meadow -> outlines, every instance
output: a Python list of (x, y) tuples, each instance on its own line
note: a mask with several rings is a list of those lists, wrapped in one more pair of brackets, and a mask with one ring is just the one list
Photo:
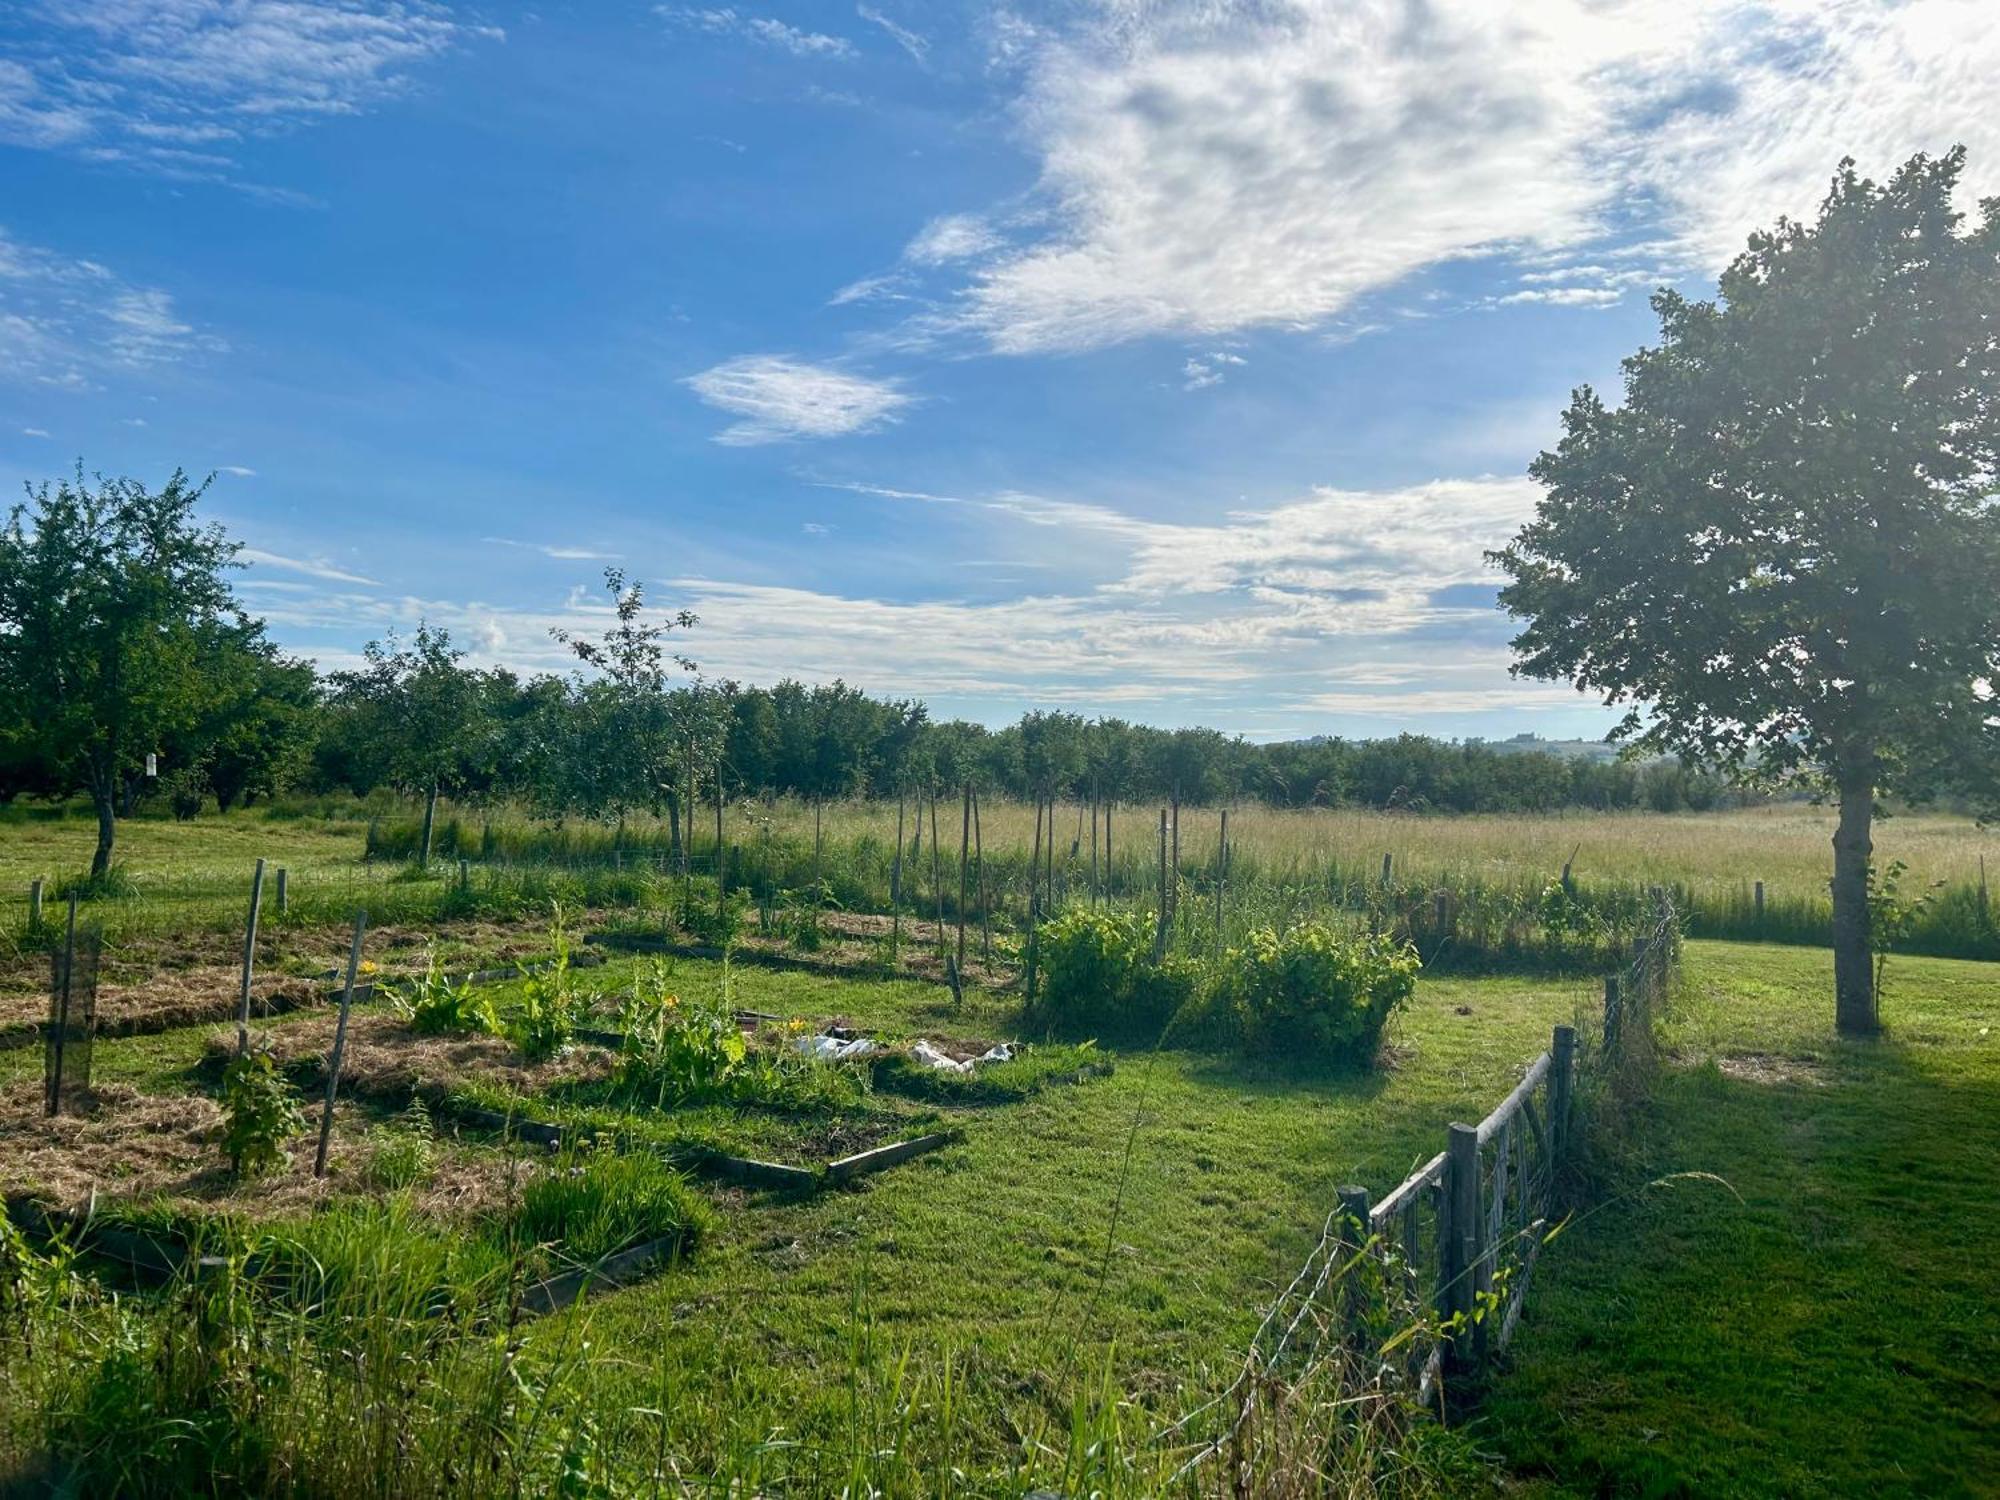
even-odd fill
[[(58, 1142), (33, 1118), (40, 1049), (0, 1050), (0, 1188), (71, 1206), (94, 1190), (98, 1221), (212, 1251), (204, 1277), (140, 1284), (22, 1238), (0, 1244), (0, 1472), (27, 1493), (52, 1477), (168, 1494), (204, 1471), (223, 1489), (340, 1493), (360, 1474), (399, 1493), (1195, 1494), (1225, 1487), (1215, 1467), (1175, 1477), (1195, 1438), (1211, 1431), (1265, 1309), (1313, 1249), (1340, 1185), (1383, 1193), (1508, 1091), (1560, 1023), (1593, 1033), (1601, 994), (1591, 951), (1521, 950), (1511, 971), (1425, 972), (1371, 1068), (1316, 1066), (1111, 1036), (1085, 1048), (1039, 1034), (1019, 988), (1024, 910), (997, 909), (996, 960), (957, 993), (925, 971), (917, 910), (956, 907), (953, 875), (905, 848), (910, 962), (796, 933), (761, 939), (752, 875), (736, 963), (619, 953), (574, 974), (585, 1028), (631, 1028), (640, 992), (704, 1014), (754, 1016), (752, 1088), (633, 1093), (614, 1044), (585, 1038), (537, 1063), (504, 1036), (422, 1039), (379, 995), (359, 1009), (328, 1183), (294, 1165), (254, 1186), (224, 1171), (215, 1128), (249, 859), (288, 865), (297, 908), (265, 931), (259, 965), (323, 974), (339, 955), (338, 900), (388, 907), (366, 950), (377, 974), (406, 973), (430, 950), (472, 967), (546, 955), (547, 915), (526, 883), (515, 919), (466, 908), (452, 843), (427, 876), (365, 849), (396, 837), (399, 808), (128, 823), (129, 926), (108, 940), (136, 974), (180, 948), (215, 960), (219, 1011), (96, 1044), (97, 1112)], [(1570, 1219), (1544, 1250), (1519, 1340), (1451, 1428), (1355, 1402), (1351, 1383), (1297, 1393), (1291, 1425), (1242, 1486), (1248, 1494), (1974, 1493), (1999, 1456), (1980, 1250), (1998, 1230), (1976, 1164), (1991, 1159), (1998, 969), (1975, 962), (1891, 955), (1881, 1044), (1836, 1041), (1823, 950), (1692, 940), (1648, 1098), (1592, 1125)], [(1237, 922), (1282, 910), (1269, 869), (1346, 862), (1547, 887), (1573, 857), (1573, 879), (1724, 888), (1735, 860), (1766, 870), (1767, 894), (1809, 892), (1820, 814), (1769, 807), (1724, 815), (1423, 819), (1354, 814), (1231, 814)], [(593, 830), (550, 831), (458, 810), (455, 826), (489, 898), (503, 879), (593, 882), (578, 929), (702, 937), (679, 923), (675, 861), (640, 857), (657, 830), (630, 826), (614, 859)], [(622, 1286), (538, 1317), (522, 1311), (525, 1285), (664, 1237), (673, 1247)], [(1888, 823), (1883, 852), (1975, 882), (1985, 834), (1928, 816)], [(826, 809), (820, 878), (867, 886), (894, 806)], [(75, 869), (89, 824), (10, 814), (0, 880)], [(284, 1077), (316, 1100), (332, 1018), (316, 1006), (255, 1019)], [(724, 841), (813, 857), (809, 808), (730, 807)], [(961, 1081), (902, 1061), (919, 1038), (966, 1053), (999, 1041), (1032, 1043), (1026, 1056)], [(878, 1039), (895, 1055), (853, 1065), (788, 1063), (790, 1038), (833, 1028)], [(1196, 853), (1220, 817), (1183, 811), (1184, 945), (1209, 949)], [(823, 1175), (836, 1157), (922, 1136), (938, 1148), (844, 1187)], [(982, 809), (988, 857), (1026, 874), (1029, 809)], [(508, 1027), (548, 989), (530, 975), (479, 990)], [(748, 1157), (812, 1176), (766, 1182), (716, 1169)], [(40, 946), (23, 932), (13, 980), (31, 1000)], [(184, 901), (168, 931), (144, 914), (164, 890)], [(1089, 903), (1087, 827), (1080, 880), (1050, 900)]]

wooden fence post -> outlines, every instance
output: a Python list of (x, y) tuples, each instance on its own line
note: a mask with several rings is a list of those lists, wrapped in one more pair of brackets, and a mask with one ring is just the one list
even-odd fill
[(1550, 1101), (1551, 1118), (1550, 1127), (1554, 1155), (1559, 1160), (1565, 1157), (1568, 1149), (1572, 1106), (1574, 1056), (1576, 1035), (1574, 1028), (1564, 1025), (1554, 1027), (1551, 1052)]
[(1393, 859), (1392, 853), (1385, 852), (1382, 859), (1381, 878), (1380, 882), (1382, 886), (1387, 887), (1392, 883)]
[(1754, 885), (1755, 916), (1760, 928), (1765, 916), (1765, 883), (1761, 880), (1757, 880)]
[(288, 911), (289, 904), (288, 893), (288, 871), (286, 867), (277, 867), (276, 872), (276, 906), (278, 914), (285, 915)]
[[(1362, 1252), (1370, 1237), (1371, 1198), (1366, 1188), (1358, 1185), (1341, 1185), (1336, 1190), (1340, 1211), (1339, 1242), (1345, 1258), (1352, 1258)], [(1358, 1348), (1366, 1333), (1371, 1311), (1371, 1290), (1363, 1267), (1357, 1263), (1347, 1271), (1346, 1308), (1349, 1342)]]
[(1156, 962), (1165, 955), (1167, 939), (1168, 913), (1168, 842), (1167, 833), (1168, 813), (1164, 807), (1160, 810), (1159, 829), (1159, 908), (1154, 957)]
[(1215, 935), (1215, 952), (1218, 960), (1223, 950), (1223, 930), (1225, 914), (1225, 886), (1228, 856), (1228, 811), (1225, 807), (1221, 813), (1216, 882)]
[(968, 781), (962, 790), (962, 822), (960, 882), (959, 886), (955, 959), (955, 974), (962, 974), (965, 962), (970, 868), (972, 790)]
[(265, 867), (265, 859), (259, 858), (255, 863), (242, 957), (239, 1007), (238, 1056), (248, 1052), (248, 1026), (256, 941)]
[(314, 1177), (325, 1177), (335, 1100), (340, 1074), (354, 985), (362, 947), (366, 919), (365, 910), (356, 914), (349, 958), (330, 1059), (320, 1132), (315, 1158)]
[(458, 884), (461, 892), (469, 892), (470, 874), (470, 868), (469, 859), (462, 857), (458, 861)]
[(1439, 889), (1434, 894), (1433, 901), (1435, 925), (1443, 932), (1449, 925), (1449, 892), (1445, 889)]
[(1462, 1371), (1475, 1365), (1477, 1343), (1471, 1326), (1475, 1311), (1475, 1277), (1483, 1256), (1483, 1217), (1480, 1211), (1479, 1150), (1476, 1127), (1455, 1122), (1448, 1126), (1446, 1178), (1440, 1232), (1442, 1289), (1440, 1311), (1446, 1318), (1459, 1317), (1464, 1320), (1450, 1342), (1451, 1364)]
[(37, 878), (31, 882), (29, 894), (29, 922), (31, 929), (40, 929), (44, 919), (44, 880)]
[(1618, 975), (1606, 975), (1604, 983), (1604, 1014), (1603, 1031), (1606, 1050), (1615, 1044), (1621, 1019), (1621, 987)]

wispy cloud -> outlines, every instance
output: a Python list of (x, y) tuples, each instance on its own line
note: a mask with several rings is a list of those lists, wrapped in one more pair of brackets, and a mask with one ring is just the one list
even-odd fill
[(568, 561), (575, 560), (592, 560), (615, 561), (621, 554), (567, 544), (541, 544), (494, 536), (481, 538), (485, 543), (521, 550), (532, 551), (551, 559)]
[(238, 465), (218, 465), (217, 472), (241, 478), (255, 477), (257, 472), (254, 468)]
[(999, 247), (1002, 241), (983, 217), (975, 214), (961, 213), (941, 216), (930, 221), (912, 240), (904, 251), (904, 258), (913, 263), (932, 266), (980, 257)]
[[(1669, 270), (1712, 269), (1780, 213), (1808, 213), (1841, 154), (1862, 151), (1864, 170), (1885, 171), (1914, 150), (1970, 146), (1977, 193), (2000, 187), (2000, 111), (1985, 107), (2000, 66), (2000, 8), (1985, 0), (1920, 0), (1890, 7), (1865, 0), (1696, 0), (1671, 8), (1572, 0), (1496, 8), (1485, 0), (1437, 0), (1423, 7), (1293, 0), (1227, 7), (1203, 0), (1081, 8), (1081, 22), (1009, 30), (1006, 61), (1026, 80), (1017, 116), (1042, 165), (1038, 192), (1050, 227), (1028, 247), (988, 251), (939, 323), (1007, 352), (1079, 350), (1157, 334), (1210, 335), (1255, 327), (1316, 328), (1419, 269), (1476, 257), (1605, 261), (1606, 251), (1644, 235), (1650, 257)], [(1590, 306), (1628, 283), (1598, 279), (1595, 291), (1534, 300)]]
[(375, 587), (380, 586), (376, 580), (352, 572), (323, 559), (300, 559), (288, 557), (259, 548), (246, 546), (239, 549), (238, 558), (245, 563), (295, 572), (330, 581)]
[(1242, 357), (1226, 351), (1214, 351), (1207, 354), (1187, 358), (1182, 369), (1184, 389), (1192, 391), (1219, 385), (1224, 381), (1228, 368), (1246, 365), (1247, 361)]
[(51, 434), (48, 430), (36, 427), (26, 427), (21, 430), (23, 436), (39, 439), (51, 439)]
[(894, 381), (872, 378), (782, 355), (739, 356), (684, 380), (706, 404), (744, 419), (718, 433), (715, 442), (738, 446), (807, 438), (828, 438), (870, 431), (893, 419), (915, 399)]
[(857, 55), (853, 44), (844, 37), (802, 29), (775, 18), (744, 14), (731, 7), (699, 7), (679, 5), (658, 5), (654, 10), (662, 19), (679, 26), (711, 34), (739, 36), (802, 57), (816, 57), (845, 60)]
[(216, 353), (227, 347), (218, 339), (197, 329), (178, 312), (172, 298), (160, 289), (132, 286), (103, 264), (27, 244), (0, 230), (0, 379), (8, 375), (60, 389), (89, 389), (93, 374), (160, 366), (203, 352)]
[(864, 4), (856, 7), (859, 18), (879, 27), (916, 62), (922, 64), (927, 60), (930, 44), (928, 38), (899, 24), (875, 8)]
[(235, 181), (235, 148), (245, 137), (360, 110), (406, 86), (415, 68), (468, 38), (499, 39), (498, 29), (461, 21), (430, 0), (45, 0), (34, 13), (42, 28), (18, 27), (0, 47), (0, 138), (13, 144), (74, 151), (102, 163), (125, 164), (171, 178)]

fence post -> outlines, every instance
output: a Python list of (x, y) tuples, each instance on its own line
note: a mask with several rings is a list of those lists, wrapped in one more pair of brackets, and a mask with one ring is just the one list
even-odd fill
[(1164, 807), (1160, 810), (1159, 827), (1159, 909), (1154, 956), (1156, 962), (1165, 955), (1167, 941), (1168, 915), (1167, 899), (1168, 885), (1168, 839), (1167, 835), (1168, 813)]
[(1476, 1127), (1454, 1122), (1448, 1125), (1446, 1188), (1440, 1232), (1442, 1282), (1441, 1311), (1446, 1318), (1460, 1317), (1465, 1321), (1450, 1340), (1451, 1364), (1462, 1371), (1475, 1365), (1477, 1344), (1470, 1324), (1475, 1311), (1474, 1278), (1482, 1258), (1483, 1220), (1480, 1212), (1479, 1151)]
[(1765, 883), (1761, 880), (1757, 880), (1754, 885), (1754, 894), (1755, 916), (1760, 928), (1765, 916)]
[(1442, 931), (1449, 926), (1449, 893), (1445, 888), (1434, 891), (1433, 902), (1435, 925)]
[(469, 859), (461, 857), (458, 861), (459, 888), (461, 892), (469, 891)]
[(1382, 859), (1381, 876), (1381, 885), (1387, 887), (1392, 883), (1393, 853), (1385, 852)]
[(278, 867), (276, 871), (276, 905), (279, 915), (288, 913), (288, 871), (286, 867)]
[(256, 941), (266, 860), (258, 858), (255, 863), (242, 957), (239, 1007), (238, 1056), (248, 1052), (248, 1026)]
[(332, 1049), (327, 1071), (327, 1083), (320, 1131), (315, 1158), (314, 1176), (321, 1179), (325, 1176), (336, 1095), (344, 1053), (344, 1047), (355, 980), (361, 953), (366, 921), (365, 910), (357, 913)]
[(1553, 1154), (1559, 1161), (1567, 1155), (1572, 1108), (1573, 1068), (1576, 1034), (1573, 1026), (1559, 1025), (1554, 1028), (1551, 1055), (1550, 1107)]
[[(1352, 1258), (1362, 1251), (1370, 1239), (1371, 1198), (1366, 1188), (1358, 1185), (1341, 1185), (1336, 1190), (1340, 1208), (1339, 1243), (1345, 1257)], [(1349, 1343), (1359, 1347), (1366, 1332), (1371, 1310), (1371, 1289), (1359, 1264), (1347, 1272), (1346, 1311)]]
[(31, 882), (29, 894), (29, 921), (31, 929), (39, 930), (44, 920), (44, 880), (37, 878)]
[(1622, 1012), (1620, 979), (1617, 975), (1606, 975), (1604, 983), (1604, 1023), (1603, 1028), (1605, 1049), (1609, 1050), (1616, 1042)]

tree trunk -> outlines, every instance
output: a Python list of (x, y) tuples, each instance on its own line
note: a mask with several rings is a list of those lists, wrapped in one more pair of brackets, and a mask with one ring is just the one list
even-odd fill
[(91, 879), (96, 882), (106, 875), (111, 865), (115, 840), (116, 820), (115, 803), (110, 788), (93, 785), (92, 794), (98, 821), (98, 839), (90, 870)]
[(439, 794), (437, 782), (431, 784), (427, 797), (422, 827), (419, 867), (427, 870), (430, 862), (436, 808)]
[(1870, 1036), (1879, 1032), (1868, 905), (1868, 870), (1872, 850), (1871, 831), (1874, 789), (1866, 772), (1841, 777), (1839, 819), (1833, 840), (1834, 864), (1832, 891), (1837, 1031), (1846, 1036)]

